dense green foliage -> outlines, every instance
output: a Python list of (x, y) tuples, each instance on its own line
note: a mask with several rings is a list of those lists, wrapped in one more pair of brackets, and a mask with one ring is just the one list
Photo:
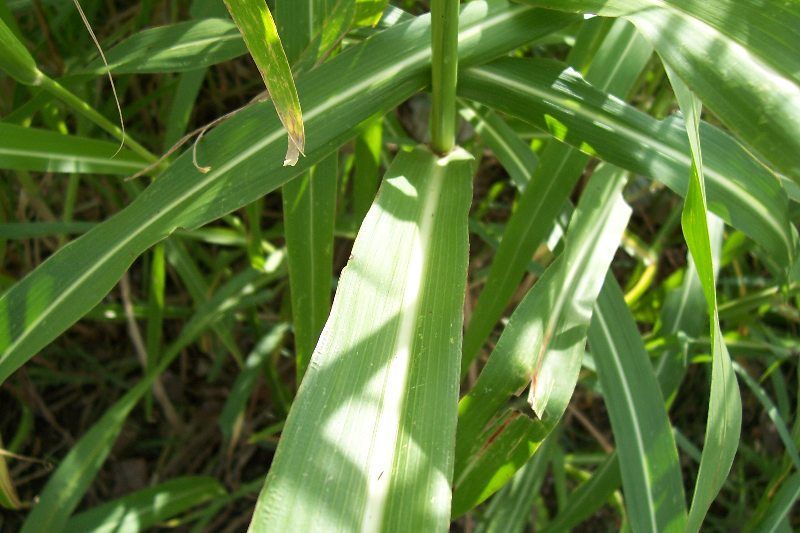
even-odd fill
[(800, 528), (800, 388), (800, 249), (800, 0), (147, 0), (139, 2), (0, 0), (0, 529), (12, 531), (136, 531), (167, 527), (193, 531), (550, 531), (579, 530), (684, 531), (788, 531)]

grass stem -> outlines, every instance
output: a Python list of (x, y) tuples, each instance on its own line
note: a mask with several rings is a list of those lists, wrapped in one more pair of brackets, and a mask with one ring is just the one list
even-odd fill
[(458, 41), (458, 16), (459, 0), (432, 0), (431, 5), (432, 29), (432, 100), (431, 123), (431, 146), (434, 151), (441, 154), (449, 152), (455, 144), (456, 108), (456, 91), (458, 59), (457, 55)]

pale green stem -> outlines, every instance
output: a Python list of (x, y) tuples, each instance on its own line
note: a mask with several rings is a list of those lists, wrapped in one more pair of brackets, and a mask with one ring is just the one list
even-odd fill
[(431, 123), (431, 146), (434, 151), (441, 154), (449, 152), (455, 144), (456, 112), (456, 102), (458, 30), (458, 22), (459, 0), (431, 0), (432, 48), (432, 100)]

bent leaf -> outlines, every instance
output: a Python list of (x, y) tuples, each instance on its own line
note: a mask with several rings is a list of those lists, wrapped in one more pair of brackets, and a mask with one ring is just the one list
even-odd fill
[(692, 165), (690, 181), (681, 218), (681, 226), (705, 296), (710, 324), (712, 366), (711, 387), (706, 434), (686, 530), (699, 531), (706, 514), (728, 475), (738, 448), (742, 419), (742, 409), (739, 387), (728, 351), (724, 343), (720, 327), (716, 294), (716, 286), (706, 202), (704, 170), (702, 157), (700, 124), (701, 104), (699, 100), (668, 67), (667, 72), (684, 116), (692, 157)]
[[(453, 517), (463, 514), (497, 490), (522, 466), (560, 419), (572, 395), (577, 380), (593, 306), (632, 210), (621, 197), (626, 174), (613, 166), (603, 166), (595, 172), (585, 190), (568, 229), (565, 248), (515, 310), (472, 390), (460, 400), (456, 453)], [(530, 383), (527, 406), (517, 407), (521, 399), (512, 399)]]
[(305, 134), (302, 113), (298, 96), (288, 61), (282, 46), (276, 25), (264, 0), (225, 0), (225, 4), (243, 36), (246, 45), (257, 66), (281, 121), (288, 133), (289, 144), (283, 165), (294, 166), (305, 149)]
[(333, 307), (295, 399), (250, 526), (250, 531), (382, 531), (386, 530), (443, 531), (449, 525), (452, 475), (464, 301), (468, 256), (468, 232), (467, 217), (472, 197), (472, 157), (460, 148), (441, 158), (422, 147), (399, 154), (388, 170), (376, 200), (369, 211), (355, 241), (351, 258), (341, 275)]
[[(565, 144), (551, 141), (541, 152), (538, 168), (533, 172), (531, 186), (521, 194), (518, 206), (506, 226), (503, 238), (492, 261), (486, 281), (472, 314), (465, 336), (462, 370), (475, 359), (485, 341), (502, 315), (523, 274), (528, 262), (544, 238), (558, 212), (565, 203), (589, 160), (587, 155)], [(579, 33), (574, 47), (567, 60), (577, 64), (575, 56), (594, 56), (587, 68), (587, 79), (601, 89), (623, 97), (629, 92), (650, 58), (652, 49), (630, 24), (624, 21), (615, 21), (600, 45), (596, 44), (594, 32), (589, 28)], [(515, 149), (516, 157), (502, 157), (505, 151), (497, 153), (502, 164), (512, 176), (521, 172), (512, 169), (518, 167), (531, 150), (513, 135), (506, 144), (509, 149)]]

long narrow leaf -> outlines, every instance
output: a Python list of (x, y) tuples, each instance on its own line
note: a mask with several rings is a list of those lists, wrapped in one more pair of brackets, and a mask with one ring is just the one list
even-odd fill
[(98, 506), (74, 516), (66, 524), (64, 531), (105, 533), (145, 531), (160, 523), (168, 520), (193, 507), (212, 500), (225, 497), (227, 493), (220, 483), (213, 478), (201, 476), (193, 476), (173, 479), (152, 487), (143, 489)]
[[(658, 121), (587, 84), (578, 73), (560, 63), (545, 60), (504, 59), (467, 71), (459, 78), (459, 90), (462, 95), (521, 118), (549, 132), (566, 143), (623, 168), (657, 179), (679, 194), (684, 195), (688, 188), (692, 160), (683, 122), (673, 117), (663, 121)], [(789, 224), (787, 195), (774, 175), (756, 161), (731, 138), (717, 128), (701, 122), (704, 169), (710, 209), (765, 248), (787, 271), (794, 262), (797, 231)]]
[(287, 253), (291, 291), (292, 310), (298, 383), (304, 373), (330, 310), (333, 269), (333, 245), (337, 191), (338, 151), (320, 163), (311, 171), (285, 185), (283, 189), (283, 204)]
[(712, 378), (706, 435), (687, 525), (687, 531), (699, 531), (707, 511), (726, 479), (738, 447), (741, 428), (742, 408), (738, 384), (727, 349), (723, 341), (719, 321), (716, 293), (716, 286), (707, 212), (704, 171), (701, 147), (700, 116), (701, 105), (698, 99), (669, 68), (668, 74), (681, 108), (686, 118), (685, 122), (692, 156), (692, 172), (681, 220), (684, 236), (696, 268), (707, 303), (707, 310), (711, 325)]
[(683, 531), (686, 521), (686, 510), (680, 464), (672, 430), (654, 372), (635, 322), (625, 302), (623, 294), (613, 276), (608, 276), (598, 299), (589, 332), (589, 342), (614, 433), (625, 496), (626, 509), (633, 531)]
[(611, 16), (624, 16), (630, 19), (655, 47), (662, 58), (742, 141), (794, 180), (800, 183), (800, 63), (795, 45), (800, 39), (800, 3), (792, 1), (770, 2), (763, 0), (706, 0), (702, 2), (676, 0), (523, 0), (531, 5)]
[[(146, 29), (129, 37), (110, 49), (105, 54), (109, 69), (114, 73), (121, 74), (175, 72), (184, 72), (206, 67), (238, 57), (247, 53), (242, 37), (235, 24), (229, 20), (213, 18), (182, 22)], [(78, 69), (76, 73), (100, 75), (105, 74), (106, 68), (99, 57), (83, 69)]]
[(449, 523), (452, 474), (465, 284), (468, 258), (467, 215), (471, 201), (472, 157), (458, 148), (442, 159), (422, 147), (410, 152), (400, 152), (388, 171), (378, 196), (360, 230), (349, 261), (341, 277), (331, 313), (292, 408), (250, 527), (250, 531), (383, 530), (435, 531), (445, 529)]
[(43, 531), (62, 531), (72, 513), (79, 503), (110, 452), (130, 412), (152, 386), (156, 378), (164, 372), (185, 347), (209, 326), (226, 314), (242, 305), (270, 280), (268, 276), (253, 270), (245, 270), (226, 283), (207, 303), (200, 307), (186, 324), (178, 337), (163, 353), (157, 366), (150, 370), (147, 375), (111, 406), (104, 414), (72, 448), (50, 477), (35, 506), (24, 523), (22, 533), (37, 533)]
[(289, 134), (289, 144), (283, 165), (294, 166), (305, 148), (305, 133), (301, 108), (291, 69), (281, 43), (277, 28), (265, 0), (225, 0), (225, 4), (241, 32), (247, 47), (256, 64), (280, 119)]
[(64, 135), (51, 131), (0, 123), (0, 168), (14, 170), (74, 173), (118, 174), (125, 175), (134, 174), (148, 164), (138, 155), (126, 149), (117, 152), (118, 144), (89, 138), (70, 135)]
[[(474, 309), (465, 337), (462, 365), (464, 369), (475, 357), (502, 314), (519, 282), (530, 258), (545, 236), (554, 218), (562, 207), (589, 160), (588, 156), (567, 145), (553, 141), (542, 151), (538, 170), (534, 172), (531, 186), (521, 195), (517, 209), (507, 224), (504, 236), (492, 263), (482, 292)], [(592, 30), (579, 34), (568, 61), (575, 61), (597, 53), (587, 68), (587, 79), (602, 89), (624, 97), (633, 85), (653, 52), (630, 24), (619, 20), (612, 27), (603, 41), (598, 45)], [(500, 160), (508, 169), (509, 165), (519, 166), (518, 160), (524, 160), (527, 151), (516, 148), (517, 157), (505, 157)], [(518, 146), (509, 141), (508, 150)], [(512, 176), (521, 172), (509, 170)]]
[(28, 85), (38, 85), (43, 80), (44, 76), (37, 68), (35, 61), (26, 48), (20, 41), (4, 20), (0, 19), (0, 69), (19, 82)]

